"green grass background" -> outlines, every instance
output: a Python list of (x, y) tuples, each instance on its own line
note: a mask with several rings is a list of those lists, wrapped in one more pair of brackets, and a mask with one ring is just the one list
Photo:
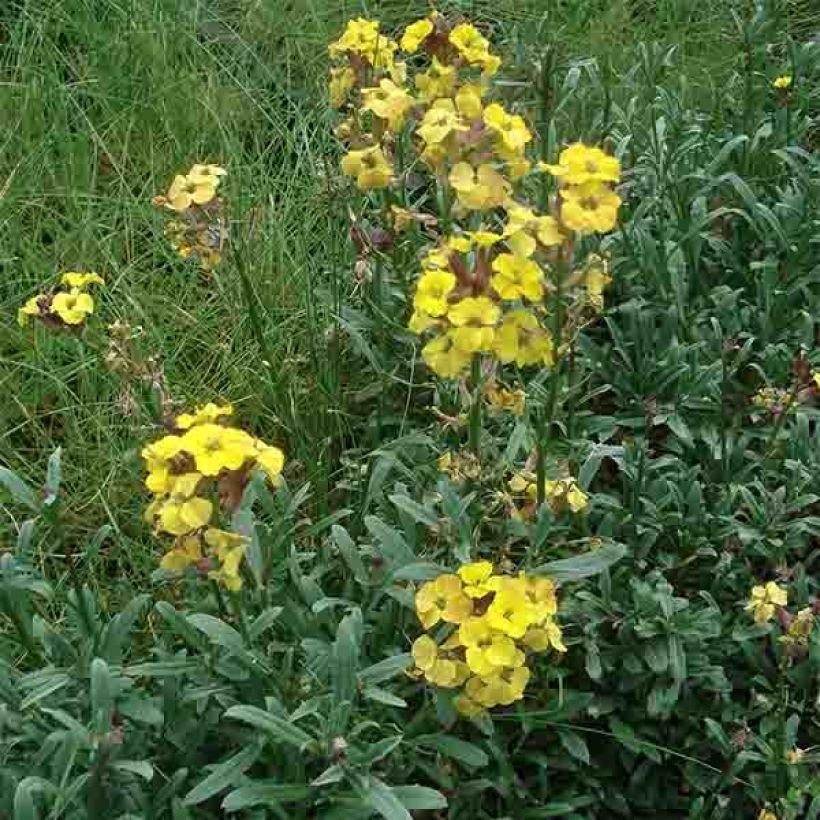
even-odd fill
[[(284, 443), (294, 473), (311, 479), (324, 499), (339, 479), (340, 456), (374, 445), (359, 423), (374, 395), (351, 374), (336, 314), (355, 290), (345, 197), (335, 178), (336, 152), (325, 98), (326, 46), (349, 17), (364, 13), (399, 27), (425, 12), (428, 4), (406, 0), (368, 3), (319, 0), (26, 0), (2, 4), (0, 19), (0, 462), (38, 485), (50, 451), (62, 446), (69, 549), (77, 549), (100, 524), (110, 523), (121, 535), (91, 568), (120, 592), (154, 567), (153, 547), (141, 519), (139, 446), (154, 433), (147, 414), (123, 415), (118, 381), (99, 367), (99, 353), (70, 337), (19, 330), (13, 318), (20, 303), (65, 269), (101, 270), (109, 282), (100, 298), (99, 321), (125, 320), (143, 329), (140, 346), (161, 361), (171, 395), (182, 404), (221, 398), (236, 403), (242, 422), (270, 441)], [(724, 81), (737, 67), (742, 48), (734, 18), (744, 2), (705, 3), (693, 0), (467, 0), (438, 4), (441, 11), (461, 12), (488, 27), (502, 50), (531, 62), (548, 51), (557, 68), (592, 60), (619, 73), (634, 65), (643, 42), (677, 50), (671, 82), (686, 100), (706, 107), (720, 105)], [(256, 229), (247, 267), (262, 307), (269, 360), (265, 361), (252, 332), (237, 276), (229, 264), (207, 280), (191, 265), (174, 259), (162, 237), (163, 217), (151, 207), (151, 196), (163, 190), (174, 173), (199, 160), (219, 162), (230, 170), (225, 189), (232, 217), (246, 224), (251, 215)], [(793, 3), (788, 24), (800, 38), (810, 33), (811, 2)], [(562, 136), (583, 135), (587, 113), (582, 106), (569, 112)], [(619, 100), (624, 105), (641, 78), (631, 78)]]

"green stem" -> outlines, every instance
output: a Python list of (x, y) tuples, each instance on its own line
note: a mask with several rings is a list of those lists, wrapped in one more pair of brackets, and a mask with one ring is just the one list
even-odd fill
[(210, 583), (215, 596), (216, 601), (220, 616), (223, 620), (228, 618), (228, 611), (224, 597), (217, 581), (212, 579)]
[(536, 509), (539, 511), (545, 500), (546, 464), (546, 452), (545, 448), (547, 433), (543, 408), (537, 408), (534, 413), (533, 418), (536, 436), (536, 490), (537, 494), (536, 503)]
[(474, 355), (471, 364), (471, 385), (473, 389), (472, 402), (470, 410), (469, 423), (469, 448), (477, 457), (480, 452), (480, 446), (482, 422), (482, 400), (481, 389), (482, 385), (481, 368), (481, 359), (479, 355)]
[(772, 457), (778, 435), (785, 422), (786, 417), (788, 413), (794, 405), (800, 388), (799, 380), (796, 380), (791, 392), (783, 409), (776, 421), (767, 442), (765, 450), (767, 457)]

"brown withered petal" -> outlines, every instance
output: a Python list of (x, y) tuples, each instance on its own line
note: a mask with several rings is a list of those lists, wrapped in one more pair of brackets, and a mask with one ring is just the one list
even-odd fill
[(248, 482), (249, 472), (247, 466), (237, 471), (224, 472), (220, 475), (217, 484), (220, 506), (225, 510), (229, 512), (234, 512), (238, 507), (241, 501), (242, 495)]

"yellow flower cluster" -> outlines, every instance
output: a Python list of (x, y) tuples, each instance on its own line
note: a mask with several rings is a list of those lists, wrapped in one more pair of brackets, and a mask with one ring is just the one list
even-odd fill
[(142, 450), (147, 472), (145, 484), (154, 497), (146, 509), (145, 516), (158, 534), (166, 533), (175, 537), (174, 544), (162, 558), (161, 568), (179, 572), (194, 566), (233, 590), (241, 588), (240, 564), (246, 548), (245, 538), (212, 525), (219, 516), (220, 508), (227, 513), (235, 508), (252, 471), (259, 467), (276, 483), (284, 465), (284, 457), (281, 450), (225, 423), (233, 413), (232, 406), (209, 403), (191, 413), (178, 416), (175, 421), (176, 432), (154, 441)]
[[(404, 168), (395, 168), (395, 145), (412, 145), (417, 157), (435, 174), (445, 202), (453, 202), (453, 215), (468, 222), (473, 230), (456, 230), (428, 251), (422, 261), (409, 328), (418, 334), (433, 331), (422, 352), (426, 364), (440, 377), (455, 378), (466, 372), (475, 355), (489, 354), (500, 362), (520, 366), (551, 366), (556, 356), (552, 332), (547, 330), (545, 298), (554, 285), (549, 278), (551, 262), (573, 247), (573, 233), (606, 232), (615, 226), (620, 199), (611, 188), (620, 179), (619, 161), (600, 150), (577, 143), (562, 151), (557, 164), (538, 166), (561, 179), (561, 191), (551, 214), (540, 214), (516, 197), (516, 183), (534, 168), (526, 153), (534, 138), (524, 118), (488, 98), (491, 77), (500, 69), (501, 59), (491, 53), (487, 39), (472, 25), (434, 13), (408, 26), (398, 43), (380, 32), (378, 22), (360, 19), (350, 21), (341, 37), (328, 48), (338, 63), (331, 68), (330, 93), (332, 104), (349, 114), (337, 131), (350, 148), (342, 161), (342, 170), (362, 190), (384, 189), (403, 179)], [(587, 289), (587, 303), (599, 310), (609, 275), (603, 264), (573, 276)], [(406, 64), (395, 60), (397, 51), (425, 54), (411, 83)], [(407, 168), (414, 157), (404, 157)]]
[(440, 471), (449, 477), (452, 481), (457, 482), (465, 480), (478, 480), (481, 476), (481, 466), (480, 462), (474, 453), (465, 450), (459, 452), (447, 451), (438, 458), (437, 465)]
[[(544, 498), (556, 515), (568, 508), (573, 514), (581, 512), (588, 506), (589, 500), (587, 495), (572, 477), (553, 479), (546, 479), (544, 483)], [(516, 496), (524, 499), (523, 505), (517, 509), (517, 516), (523, 518), (530, 518), (534, 512), (538, 494), (536, 478), (532, 473), (522, 472), (513, 476), (508, 483), (509, 490)]]
[(485, 398), (489, 406), (498, 413), (509, 412), (517, 416), (523, 416), (525, 411), (526, 401), (526, 397), (524, 391), (520, 388), (512, 389), (498, 385), (497, 381), (491, 380), (485, 384), (483, 390)]
[(787, 91), (792, 87), (793, 81), (793, 76), (787, 74), (776, 77), (772, 84), (772, 87), (780, 91)]
[(767, 387), (759, 389), (753, 396), (751, 400), (753, 405), (776, 415), (791, 409), (793, 399), (790, 391), (786, 389), (773, 387)]
[(174, 212), (177, 216), (168, 222), (165, 232), (179, 257), (196, 259), (204, 271), (210, 271), (220, 262), (226, 233), (222, 202), (218, 195), (218, 189), (227, 171), (220, 166), (208, 164), (194, 164), (188, 173), (176, 175), (166, 194), (155, 197), (153, 201), (154, 205)]
[[(550, 579), (521, 573), (517, 576), (497, 574), (488, 560), (462, 565), (457, 574), (445, 574), (421, 586), (415, 597), (416, 613), (426, 632), (413, 643), (412, 652), (416, 667), (414, 673), (436, 687), (461, 690), (454, 700), (454, 705), (464, 716), (473, 716), (499, 705), (509, 705), (522, 698), (531, 673), (527, 663), (527, 653), (543, 652), (551, 648), (565, 653), (561, 630), (555, 620), (557, 612), (556, 587)], [(451, 627), (443, 640), (438, 640), (428, 633), (442, 623)]]
[(749, 600), (744, 609), (751, 612), (756, 623), (765, 623), (771, 620), (774, 616), (778, 607), (785, 607), (787, 603), (788, 593), (786, 589), (779, 586), (771, 580), (764, 585), (757, 585), (752, 588)]
[(99, 274), (91, 272), (67, 272), (61, 275), (60, 283), (65, 289), (44, 293), (39, 293), (27, 300), (25, 304), (18, 309), (17, 318), (18, 323), (22, 328), (35, 318), (47, 326), (55, 328), (81, 327), (95, 310), (95, 301), (87, 289), (93, 284), (105, 285), (105, 281)]

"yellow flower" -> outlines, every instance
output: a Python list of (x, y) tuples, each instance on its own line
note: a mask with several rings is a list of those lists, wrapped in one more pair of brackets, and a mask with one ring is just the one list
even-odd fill
[(189, 172), (189, 176), (209, 176), (215, 179), (217, 185), (219, 184), (220, 178), (227, 175), (227, 171), (223, 167), (213, 164), (194, 164)]
[(472, 617), (460, 624), (458, 632), (459, 642), (466, 648), (465, 657), (470, 671), (479, 676), (488, 676), (496, 674), (504, 668), (521, 666), (524, 662), (524, 655), (510, 638), (495, 631), (483, 617)]
[(442, 64), (437, 58), (433, 57), (432, 62), (427, 71), (416, 75), (415, 86), (424, 102), (448, 97), (455, 87), (457, 72), (455, 67)]
[(396, 85), (392, 80), (385, 78), (380, 81), (379, 87), (363, 89), (363, 103), (361, 107), (363, 111), (370, 111), (380, 118), (386, 121), (389, 129), (393, 131), (399, 130), (406, 114), (414, 104), (412, 96), (405, 90)]
[(549, 335), (540, 325), (537, 318), (527, 309), (517, 309), (509, 312), (505, 315), (501, 325), (496, 331), (493, 349), (499, 360), (505, 363), (515, 362), (519, 367), (528, 365), (541, 364), (549, 366), (555, 363), (552, 341)]
[(421, 44), (433, 30), (433, 22), (428, 18), (423, 18), (407, 26), (400, 41), (400, 48), (404, 51), (410, 53), (415, 53)]
[[(541, 244), (546, 247), (561, 245), (565, 238), (561, 232), (557, 220), (548, 215), (539, 216), (535, 214), (533, 210), (510, 200), (504, 206), (507, 213), (507, 223), (504, 230), (504, 234), (509, 237), (508, 244), (515, 242), (523, 242), (530, 237), (536, 237)], [(530, 251), (522, 254), (528, 256), (534, 251), (534, 244), (528, 244)], [(517, 253), (522, 251), (514, 249)]]
[(379, 38), (379, 23), (362, 18), (357, 18), (347, 22), (345, 30), (339, 38), (328, 46), (328, 50), (331, 57), (337, 57), (343, 55), (346, 51), (364, 55), (370, 54)]
[(765, 623), (771, 620), (775, 613), (777, 607), (784, 607), (787, 603), (788, 593), (786, 589), (779, 586), (774, 582), (770, 581), (764, 585), (757, 585), (752, 588), (750, 597), (745, 607), (746, 611), (751, 611), (756, 623)]
[(512, 254), (499, 254), (492, 263), (492, 268), (495, 273), (491, 278), (491, 286), (500, 298), (505, 300), (526, 299), (533, 302), (541, 300), (543, 293), (543, 274), (537, 263), (530, 259)]
[(461, 114), (469, 119), (474, 119), (480, 116), (482, 112), (482, 94), (483, 90), (481, 85), (473, 83), (467, 83), (460, 87), (456, 93), (455, 97), (456, 107)]
[(528, 607), (528, 612), (532, 623), (538, 625), (557, 613), (557, 602), (555, 585), (549, 578), (541, 576), (528, 576), (522, 572), (518, 577), (507, 581), (505, 589), (520, 596), (524, 605)]
[(60, 292), (54, 295), (49, 308), (50, 312), (56, 315), (67, 325), (78, 325), (84, 322), (94, 311), (94, 301), (91, 295), (74, 287), (70, 292)]
[(763, 808), (758, 815), (757, 820), (779, 820), (778, 816), (775, 813)]
[(775, 89), (782, 90), (786, 90), (792, 87), (793, 81), (793, 77), (790, 75), (781, 75), (774, 80), (772, 84)]
[(165, 570), (181, 572), (203, 559), (200, 540), (198, 536), (184, 536), (176, 540), (174, 547), (164, 554), (160, 562), (160, 567)]
[(525, 634), (523, 638), (523, 642), (527, 647), (536, 652), (541, 652), (545, 651), (551, 647), (557, 651), (563, 653), (567, 651), (562, 639), (562, 633), (560, 627), (556, 624), (552, 618), (547, 618), (542, 625), (535, 627), (530, 627)]
[(509, 193), (509, 182), (487, 162), (474, 169), (468, 162), (459, 162), (453, 168), (449, 176), (449, 181), (457, 193), (459, 204), (469, 210), (491, 209), (500, 206), (505, 200)]
[(41, 315), (40, 301), (48, 298), (43, 294), (37, 294), (27, 300), (23, 306), (18, 309), (17, 316), (18, 324), (22, 327), (26, 326), (31, 317), (36, 317)]
[(217, 476), (222, 469), (239, 470), (248, 458), (253, 458), (257, 454), (253, 438), (243, 431), (208, 423), (204, 423), (191, 428), (182, 438), (182, 449), (194, 457), (197, 469), (206, 476)]
[(446, 574), (424, 584), (416, 594), (415, 601), (417, 616), (425, 629), (429, 629), (441, 620), (458, 625), (472, 615), (473, 605), (471, 599), (464, 594), (462, 582), (457, 575)]
[(284, 466), (285, 458), (283, 452), (278, 448), (267, 444), (260, 440), (256, 440), (254, 444), (256, 451), (255, 459), (257, 464), (265, 472), (270, 480), (275, 483), (277, 482)]
[(487, 75), (495, 74), (500, 66), (500, 59), (489, 53), (489, 42), (478, 31), (475, 27), (468, 23), (463, 23), (458, 25), (450, 32), (449, 41), (458, 50), (460, 54), (469, 64), (481, 66)]
[(801, 763), (805, 755), (805, 750), (796, 747), (796, 748), (787, 751), (785, 755), (786, 761), (789, 765), (797, 765)]
[(497, 705), (510, 705), (514, 702), (523, 698), (523, 694), (530, 677), (530, 671), (525, 665), (511, 668), (504, 668), (496, 674), (483, 678), (479, 677), (468, 680), (465, 689), (466, 695), (471, 699), (481, 704), (486, 708), (491, 708)]
[(61, 284), (65, 285), (73, 289), (77, 289), (81, 290), (92, 284), (96, 284), (105, 285), (105, 279), (96, 272), (66, 272), (61, 277)]
[(453, 336), (450, 332), (431, 339), (422, 350), (422, 357), (429, 368), (442, 378), (454, 378), (460, 375), (467, 367), (471, 360), (471, 355), (456, 346)]
[[(469, 231), (464, 233), (467, 240), (467, 247), (457, 248), (464, 253), (469, 252), (473, 245), (483, 248), (488, 248), (493, 246), (503, 239), (503, 235), (485, 230)], [(455, 239), (461, 238), (457, 236)]]
[(455, 275), (448, 271), (442, 270), (427, 270), (418, 281), (414, 298), (414, 309), (430, 317), (440, 317), (446, 314), (449, 306), (448, 301), (448, 296), (454, 289), (457, 281)]
[(475, 717), (485, 711), (485, 707), (470, 698), (466, 694), (462, 693), (453, 699), (453, 704), (456, 710), (463, 716), (469, 718)]
[(345, 102), (349, 91), (355, 86), (355, 73), (350, 66), (345, 66), (340, 68), (330, 68), (330, 74), (331, 74), (328, 88), (329, 92), (330, 103), (333, 108), (341, 108)]
[(493, 600), (488, 609), (485, 617), (490, 627), (513, 638), (522, 638), (533, 621), (533, 616), (528, 602), (514, 590), (502, 587), (495, 595)]
[(230, 404), (221, 406), (210, 402), (202, 406), (197, 407), (193, 414), (182, 414), (176, 417), (175, 422), (175, 426), (181, 430), (186, 430), (201, 423), (213, 423), (233, 415), (234, 409)]
[(428, 635), (421, 635), (413, 644), (411, 651), (417, 667), (431, 684), (447, 688), (451, 688), (461, 685), (469, 674), (465, 664), (459, 661), (444, 657), (439, 654), (439, 648), (435, 641)]
[(209, 577), (224, 584), (229, 591), (238, 591), (242, 586), (242, 580), (240, 572), (240, 567), (248, 542), (246, 538), (234, 533), (215, 528), (210, 528), (206, 530), (204, 538), (207, 545), (216, 551), (220, 565), (219, 569), (209, 572)]
[[(562, 479), (549, 479), (545, 481), (544, 494), (551, 506), (556, 512), (561, 510), (566, 504), (574, 512), (579, 512), (588, 506), (588, 497), (577, 484), (574, 478), (566, 478)], [(537, 494), (536, 487), (534, 483), (527, 490), (528, 494), (534, 501)]]
[(481, 598), (493, 591), (486, 584), (493, 571), (493, 565), (489, 561), (483, 560), (464, 564), (458, 569), (458, 574), (465, 585), (464, 590), (465, 594), (472, 598)]
[(366, 190), (388, 187), (393, 171), (392, 166), (378, 145), (363, 149), (350, 151), (342, 160), (342, 172), (347, 176), (354, 177), (358, 188)]
[(449, 253), (446, 249), (438, 248), (433, 248), (425, 254), (421, 263), (423, 270), (438, 270), (447, 269), (449, 265)]
[(607, 261), (603, 258), (595, 254), (591, 254), (588, 258), (583, 281), (590, 302), (595, 309), (600, 310), (603, 308), (603, 291), (612, 281)]
[(618, 159), (608, 155), (599, 148), (587, 146), (581, 143), (574, 143), (561, 152), (557, 165), (542, 163), (540, 167), (553, 175), (559, 177), (563, 185), (584, 185), (590, 183), (618, 182), (620, 178), (620, 165)]
[(521, 116), (510, 114), (504, 110), (503, 106), (497, 103), (491, 103), (484, 111), (483, 117), (485, 125), (498, 135), (507, 151), (520, 152), (532, 138), (531, 134)]
[(820, 387), (820, 371), (812, 373), (812, 379), (814, 382), (815, 386)]
[(197, 488), (203, 477), (201, 473), (193, 472), (176, 476), (167, 499), (157, 508), (157, 529), (177, 536), (186, 534), (205, 526), (210, 520), (213, 509), (212, 501), (195, 496)]
[(414, 310), (408, 322), (408, 328), (416, 334), (420, 334), (432, 328), (441, 326), (441, 321), (419, 310)]
[(495, 332), (495, 327), (500, 315), (500, 311), (497, 305), (488, 297), (481, 296), (477, 297), (466, 297), (450, 307), (447, 316), (449, 320), (455, 327), (450, 332), (454, 343), (457, 348), (469, 354), (490, 349), (493, 343)]
[(427, 145), (438, 145), (453, 132), (469, 130), (455, 109), (453, 101), (449, 99), (437, 99), (428, 110), (417, 127), (416, 132)]
[(146, 462), (147, 469), (153, 470), (166, 465), (172, 459), (180, 453), (182, 449), (182, 437), (174, 435), (167, 435), (148, 445), (142, 449), (141, 455)]
[(203, 205), (209, 202), (215, 197), (218, 184), (218, 178), (210, 174), (189, 174), (187, 175), (176, 175), (169, 189), (167, 196), (167, 206), (173, 210), (180, 212), (187, 210), (192, 204)]
[(570, 187), (562, 190), (561, 221), (569, 228), (579, 233), (589, 233), (593, 232), (604, 233), (613, 229), (616, 224), (618, 211), (621, 203), (620, 197), (610, 188), (595, 182)]

